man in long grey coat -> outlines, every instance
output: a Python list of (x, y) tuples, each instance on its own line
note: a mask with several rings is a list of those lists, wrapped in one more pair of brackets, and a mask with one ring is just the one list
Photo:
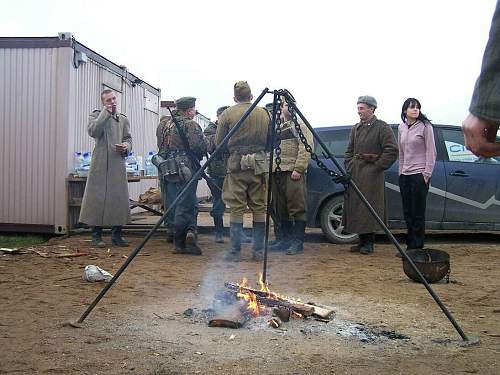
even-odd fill
[(129, 246), (121, 235), (122, 226), (130, 221), (129, 195), (124, 158), (132, 148), (132, 138), (130, 132), (130, 123), (126, 116), (117, 112), (117, 99), (115, 94), (112, 90), (106, 89), (101, 93), (102, 109), (93, 111), (89, 117), (89, 121), (87, 129), (90, 136), (95, 139), (95, 145), (92, 155), (91, 164), (84, 194), (79, 221), (92, 227), (92, 245), (99, 247), (106, 246), (102, 239), (102, 227), (112, 227), (112, 244), (119, 246)]
[[(374, 113), (377, 106), (375, 98), (368, 96), (360, 96), (357, 102), (357, 108), (360, 121), (351, 130), (348, 146), (345, 155), (345, 163), (347, 171), (368, 201), (381, 218), (385, 219), (385, 184), (384, 171), (392, 165), (398, 156), (398, 148), (394, 134), (390, 126), (376, 117)], [(343, 221), (346, 231), (352, 233), (358, 233), (360, 241), (358, 245), (352, 247), (351, 251), (358, 251), (362, 254), (369, 254), (373, 252), (374, 232), (379, 229), (379, 225), (351, 187), (346, 188), (343, 215)]]

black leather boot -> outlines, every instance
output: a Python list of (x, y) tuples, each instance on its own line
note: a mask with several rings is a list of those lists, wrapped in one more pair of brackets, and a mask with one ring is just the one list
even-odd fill
[(224, 243), (224, 232), (223, 217), (221, 216), (216, 216), (212, 219), (214, 220), (215, 232), (215, 242), (218, 243)]
[(299, 253), (303, 253), (303, 246), (305, 234), (306, 222), (302, 221), (296, 220), (293, 224), (291, 232), (292, 234), (292, 239), (288, 248), (286, 252), (287, 255), (294, 255)]
[(197, 234), (194, 230), (190, 229), (188, 229), (186, 234), (185, 245), (186, 254), (195, 255), (201, 255), (202, 251), (197, 242)]
[(282, 220), (279, 225), (280, 229), (280, 235), (281, 239), (268, 247), (269, 251), (286, 251), (290, 247), (293, 236), (293, 231), (292, 222), (288, 220)]
[(102, 228), (96, 226), (92, 228), (91, 237), (92, 235), (92, 246), (100, 248), (104, 248), (106, 245), (104, 241), (102, 239)]
[(265, 229), (265, 222), (253, 222), (253, 243), (252, 260), (258, 261), (262, 261), (263, 257)]
[(374, 233), (365, 233), (367, 234), (363, 234), (363, 243), (360, 248), (360, 254), (367, 255), (373, 253), (374, 249)]
[(224, 261), (239, 262), (241, 259), (241, 236), (243, 225), (242, 223), (236, 223), (230, 222), (230, 237), (231, 245), (230, 249), (224, 256)]
[(173, 234), (173, 239), (174, 249), (173, 254), (186, 254), (186, 233), (183, 231), (175, 231)]
[(122, 237), (122, 227), (120, 226), (113, 226), (112, 229), (112, 244), (116, 246), (125, 247), (129, 246), (128, 242)]

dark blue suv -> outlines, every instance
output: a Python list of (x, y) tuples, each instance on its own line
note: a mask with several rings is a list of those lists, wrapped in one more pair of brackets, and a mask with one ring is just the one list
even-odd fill
[[(491, 231), (500, 230), (500, 158), (478, 158), (465, 149), (463, 136), (460, 126), (434, 125), (434, 131), (437, 153), (437, 159), (431, 180), (427, 202), (426, 221), (426, 228), (436, 230), (478, 230)], [(341, 222), (343, 206), (343, 185), (333, 183), (326, 173), (317, 167), (316, 163), (311, 160), (308, 171), (308, 226), (321, 228), (330, 241), (337, 243), (346, 243), (355, 242), (357, 235), (344, 232)], [(386, 194), (388, 201), (389, 228), (394, 229), (405, 228), (398, 182), (398, 160), (385, 173)], [(352, 126), (337, 126), (333, 127), (316, 128), (315, 130), (342, 166), (344, 165), (344, 155)], [(319, 145), (315, 143), (315, 151), (331, 169), (337, 171), (331, 160), (325, 160)], [(391, 125), (396, 137), (398, 125)]]

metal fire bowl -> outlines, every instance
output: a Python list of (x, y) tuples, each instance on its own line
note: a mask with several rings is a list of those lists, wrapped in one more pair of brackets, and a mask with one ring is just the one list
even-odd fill
[[(450, 268), (450, 257), (448, 253), (444, 251), (435, 249), (414, 249), (406, 251), (406, 253), (412, 260), (416, 266), (423, 275), (428, 283), (433, 283), (439, 281), (449, 274)], [(418, 275), (411, 266), (404, 256), (403, 259), (403, 269), (405, 274), (411, 279), (417, 282), (422, 282)]]

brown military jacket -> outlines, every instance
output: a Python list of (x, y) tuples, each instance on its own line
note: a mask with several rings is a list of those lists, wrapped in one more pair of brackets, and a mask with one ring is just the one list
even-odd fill
[[(207, 148), (201, 127), (193, 120), (191, 120), (186, 117), (179, 111), (173, 111), (173, 115), (182, 129), (184, 130), (190, 149), (200, 161), (207, 151)], [(185, 150), (184, 144), (178, 132), (173, 119), (169, 120), (169, 121), (159, 125), (157, 131), (157, 137), (159, 153), (163, 155), (167, 154), (168, 152)]]
[[(268, 112), (263, 108), (259, 107), (255, 107), (239, 129), (232, 135), (227, 144), (227, 148), (230, 153), (236, 152), (242, 154), (247, 154), (262, 151), (266, 149), (270, 120)], [(219, 118), (215, 140), (215, 144), (219, 145), (225, 137), (251, 105), (249, 101), (232, 106), (224, 111)]]
[[(345, 155), (345, 162), (347, 171), (363, 194), (381, 218), (386, 222), (386, 208), (384, 171), (394, 163), (398, 156), (398, 146), (393, 132), (390, 126), (374, 116), (368, 124), (358, 123), (351, 129), (349, 142)], [(348, 233), (370, 233), (380, 229), (380, 226), (354, 191), (351, 186), (348, 186), (345, 195), (343, 215), (343, 222)], [(378, 154), (378, 159), (372, 163), (361, 158), (359, 154)]]
[[(283, 171), (296, 171), (302, 174), (306, 172), (310, 158), (310, 154), (305, 149), (304, 145), (299, 138), (294, 125), (293, 121), (290, 120), (281, 126), (281, 140), (280, 144), (281, 152), (280, 156), (281, 158), (280, 169)], [(302, 131), (309, 145), (313, 146), (313, 135), (306, 125), (301, 122), (299, 122)], [(273, 170), (276, 170), (276, 153), (274, 156), (274, 161)]]

